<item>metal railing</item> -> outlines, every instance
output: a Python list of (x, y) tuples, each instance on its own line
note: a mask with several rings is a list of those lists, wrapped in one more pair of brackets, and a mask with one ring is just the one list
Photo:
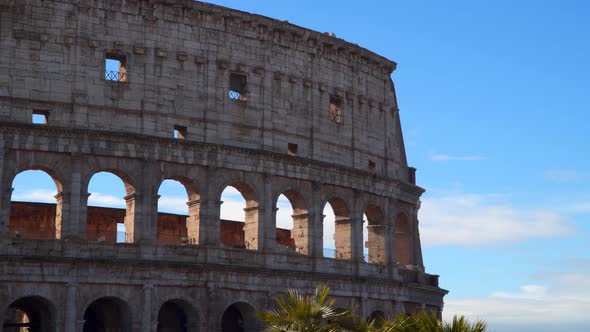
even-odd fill
[(105, 80), (110, 81), (122, 82), (126, 82), (127, 81), (127, 77), (125, 72), (106, 70), (105, 71)]

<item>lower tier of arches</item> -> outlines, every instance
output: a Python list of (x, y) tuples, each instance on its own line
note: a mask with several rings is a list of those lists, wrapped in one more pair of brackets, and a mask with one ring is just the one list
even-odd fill
[(135, 332), (244, 331), (260, 331), (264, 326), (256, 317), (255, 312), (274, 306), (274, 298), (291, 288), (309, 293), (320, 283), (327, 283), (339, 308), (357, 307), (359, 318), (379, 317), (400, 312), (411, 313), (423, 309), (441, 311), (445, 291), (440, 288), (416, 283), (417, 280), (405, 282), (394, 282), (372, 278), (353, 278), (326, 273), (302, 273), (272, 269), (237, 267), (219, 261), (200, 265), (137, 259), (114, 257), (108, 253), (96, 254), (93, 259), (71, 259), (67, 249), (54, 255), (43, 253), (17, 256), (9, 255), (0, 257), (0, 311), (3, 316), (1, 332), (13, 332), (25, 327), (31, 332), (86, 332), (127, 331)]

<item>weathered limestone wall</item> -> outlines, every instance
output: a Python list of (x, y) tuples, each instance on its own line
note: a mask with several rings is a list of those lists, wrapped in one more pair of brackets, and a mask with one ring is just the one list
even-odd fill
[[(318, 282), (327, 282), (341, 306), (359, 305), (362, 317), (384, 313), (442, 310), (445, 291), (438, 287), (438, 276), (425, 273), (420, 244), (418, 212), (423, 189), (415, 185), (415, 170), (407, 165), (392, 75), (396, 63), (343, 40), (277, 20), (189, 0), (7, 0), (0, 2), (0, 272), (0, 313), (12, 320), (16, 309), (35, 307), (47, 331), (80, 331), (91, 319), (84, 315), (98, 298), (111, 310), (125, 315), (110, 323), (124, 322), (124, 331), (157, 331), (159, 310), (170, 300), (192, 319), (185, 323), (189, 331), (219, 331), (223, 314), (235, 305), (245, 317), (269, 305), (273, 297), (290, 286), (309, 293)], [(45, 171), (54, 179), (57, 191), (55, 207), (29, 205), (18, 209), (11, 201), (14, 176), (31, 169)], [(93, 175), (104, 171), (114, 173), (125, 183), (125, 210), (104, 210), (88, 207), (88, 185)], [(158, 188), (165, 179), (179, 180), (187, 190), (188, 217), (157, 214)], [(244, 224), (220, 221), (221, 194), (228, 185), (237, 189), (246, 201)], [(324, 257), (323, 210), (330, 203), (336, 216), (336, 259)], [(294, 213), (292, 234), (276, 228), (277, 199), (282, 193), (290, 200)], [(105, 79), (105, 58), (119, 58), (125, 65), (116, 74), (120, 80)], [(126, 229), (125, 243), (116, 243), (116, 222), (124, 222)], [(241, 77), (231, 84), (241, 97), (230, 98), (230, 77)], [(47, 117), (45, 124), (32, 124), (33, 113)], [(261, 327), (248, 318), (246, 332), (256, 331)], [(363, 242), (363, 223), (368, 222), (369, 241)], [(15, 238), (16, 229), (23, 227), (26, 236)], [(362, 259), (367, 248), (369, 261)], [(186, 243), (175, 242), (186, 236)]]
[[(286, 154), (288, 142), (297, 144), (299, 156), (367, 171), (369, 160), (375, 162), (376, 174), (409, 180), (393, 84), (389, 76), (395, 67), (395, 63), (342, 40), (272, 19), (197, 2), (185, 1), (67, 1), (10, 0), (3, 5), (0, 20), (0, 96), (2, 115), (11, 121), (30, 123), (32, 109), (48, 111), (49, 124), (63, 127), (126, 132), (161, 137), (172, 137), (174, 125), (187, 127), (187, 140), (238, 146)], [(122, 83), (105, 80), (105, 58), (108, 53), (125, 57), (127, 81)], [(243, 103), (228, 99), (230, 73), (241, 73), (247, 76), (248, 101)], [(342, 102), (342, 124), (329, 120), (328, 111), (331, 96)]]

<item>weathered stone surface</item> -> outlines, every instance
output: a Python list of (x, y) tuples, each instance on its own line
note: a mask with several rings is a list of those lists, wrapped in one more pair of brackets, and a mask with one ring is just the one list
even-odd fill
[[(80, 331), (93, 318), (84, 316), (88, 308), (116, 307), (121, 316), (114, 320), (126, 331), (156, 331), (163, 308), (178, 307), (184, 314), (188, 331), (220, 331), (223, 314), (230, 306), (243, 314), (247, 331), (259, 330), (251, 311), (272, 305), (272, 297), (290, 287), (310, 292), (319, 281), (329, 284), (340, 306), (358, 305), (363, 315), (423, 309), (442, 310), (444, 291), (438, 287), (438, 277), (424, 272), (418, 229), (419, 199), (424, 190), (415, 185), (415, 169), (407, 166), (394, 87), (390, 77), (397, 64), (365, 49), (329, 35), (263, 17), (208, 4), (186, 0), (127, 0), (79, 1), (6, 0), (0, 6), (0, 272), (0, 313), (12, 320), (19, 315), (16, 310), (33, 306), (43, 312), (50, 331)], [(87, 207), (89, 182), (95, 172), (109, 171), (123, 179), (127, 192), (125, 210), (114, 212), (126, 225), (126, 243), (113, 243), (113, 222), (106, 222), (106, 214)], [(57, 206), (46, 209), (10, 206), (12, 182), (17, 173), (31, 169), (43, 169), (56, 181)], [(188, 218), (157, 216), (157, 191), (164, 179), (179, 180), (187, 189)], [(220, 225), (221, 193), (229, 184), (239, 190), (246, 200), (245, 222), (231, 226), (235, 234), (226, 233)], [(336, 214), (336, 260), (323, 257), (323, 207), (329, 202)], [(287, 235), (276, 229), (276, 200), (283, 193), (293, 205), (293, 231)], [(46, 115), (47, 124), (31, 124), (32, 113)], [(368, 218), (369, 240), (363, 244), (363, 214)], [(106, 58), (121, 62), (119, 67), (106, 73)], [(18, 219), (28, 228), (17, 239)], [(162, 219), (172, 220), (178, 227), (162, 226)], [(369, 251), (369, 263), (362, 261), (365, 246)], [(104, 241), (98, 228), (106, 229)]]

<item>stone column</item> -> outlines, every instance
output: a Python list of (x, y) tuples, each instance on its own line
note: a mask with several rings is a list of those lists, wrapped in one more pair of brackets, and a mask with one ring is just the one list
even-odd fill
[(369, 253), (368, 263), (386, 264), (385, 252), (385, 248), (386, 226), (382, 224), (367, 224), (368, 232), (368, 241), (367, 245)]
[(64, 219), (66, 228), (62, 228), (62, 238), (71, 238), (86, 239), (86, 230), (87, 194), (82, 192), (81, 165), (81, 157), (78, 155), (72, 155), (71, 160), (71, 175), (69, 183), (69, 191), (68, 200), (70, 203), (68, 209), (68, 214), (67, 219)]
[(54, 196), (57, 203), (56, 207), (55, 224), (55, 239), (63, 239), (69, 231), (71, 221), (67, 215), (71, 204), (69, 204), (69, 198), (70, 194), (67, 192), (59, 192)]
[(420, 202), (418, 202), (416, 206), (412, 209), (411, 217), (412, 237), (412, 242), (413, 264), (419, 271), (424, 271), (423, 260), (422, 254), (420, 237), (419, 230), (419, 226), (418, 211), (420, 208)]
[(259, 244), (259, 248), (266, 251), (273, 251), (277, 248), (276, 237), (276, 203), (273, 199), (272, 186), (272, 177), (268, 174), (264, 174), (264, 186), (262, 204), (262, 208), (260, 211), (258, 223), (259, 223), (259, 238), (262, 238), (262, 242)]
[(9, 180), (4, 178), (8, 175), (7, 174), (5, 158), (6, 152), (4, 140), (2, 136), (0, 136), (0, 238), (6, 238), (9, 236), (8, 232), (10, 208), (10, 199), (12, 192), (12, 187), (10, 183), (8, 183)]
[(310, 210), (308, 218), (311, 224), (309, 227), (310, 256), (315, 257), (323, 257), (323, 221), (324, 217), (323, 212), (323, 206), (321, 206), (321, 185), (315, 181), (312, 185), (312, 200), (309, 204)]
[(397, 209), (395, 205), (395, 199), (389, 198), (387, 201), (387, 206), (385, 210), (384, 220), (385, 226), (385, 264), (389, 266), (396, 266), (395, 253), (395, 218), (397, 214)]
[(250, 207), (244, 208), (245, 213), (244, 232), (244, 240), (246, 249), (259, 250), (263, 248), (263, 240), (261, 237), (262, 233), (260, 229), (259, 216), (264, 213), (258, 206)]
[(214, 246), (221, 246), (220, 235), (220, 207), (222, 203), (213, 191), (212, 184), (216, 175), (214, 167), (208, 167), (205, 177), (200, 180), (202, 191), (200, 194), (199, 209), (199, 222), (198, 233), (199, 239), (198, 241), (199, 245)]
[[(336, 259), (351, 259), (356, 262), (358, 262), (359, 248), (360, 243), (357, 244), (358, 236), (353, 234), (354, 230), (358, 227), (358, 223), (353, 223), (353, 219), (349, 218), (341, 218), (335, 220), (335, 232), (334, 236), (336, 251)], [(362, 241), (362, 225), (361, 227), (361, 243)]]
[(311, 239), (310, 234), (309, 213), (300, 213), (302, 214), (292, 215), (293, 221), (293, 227), (291, 235), (295, 242), (296, 252), (306, 255), (309, 255), (310, 251), (310, 245)]
[(143, 310), (141, 320), (141, 330), (146, 332), (150, 332), (155, 331), (151, 329), (153, 329), (154, 325), (152, 321), (152, 295), (153, 285), (147, 284), (143, 286)]
[(193, 200), (186, 203), (188, 207), (189, 211), (189, 215), (186, 221), (187, 230), (188, 244), (200, 244), (200, 233), (201, 231), (200, 226), (201, 200)]
[(66, 303), (65, 314), (65, 332), (73, 332), (82, 331), (76, 329), (77, 321), (78, 323), (77, 316), (77, 306), (76, 301), (78, 284), (74, 283), (69, 283), (66, 285), (67, 289)]

